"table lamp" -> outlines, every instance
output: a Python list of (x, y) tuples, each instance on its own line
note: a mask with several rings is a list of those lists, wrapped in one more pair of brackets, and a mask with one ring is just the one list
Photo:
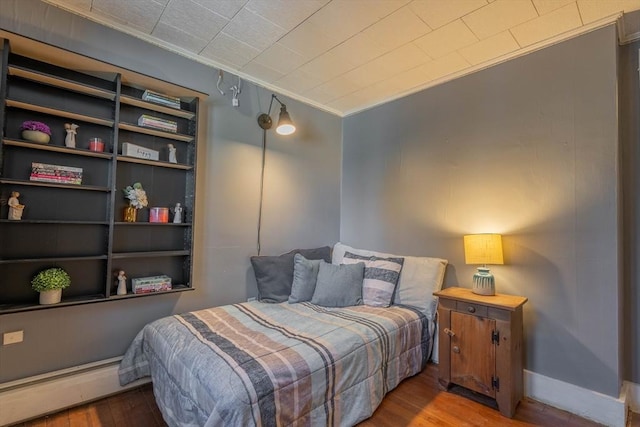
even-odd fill
[(501, 235), (497, 234), (473, 234), (473, 235), (464, 235), (465, 264), (480, 264), (483, 266), (477, 268), (478, 271), (474, 274), (472, 292), (476, 294), (485, 295), (495, 295), (495, 282), (494, 277), (486, 266), (488, 264), (504, 264)]

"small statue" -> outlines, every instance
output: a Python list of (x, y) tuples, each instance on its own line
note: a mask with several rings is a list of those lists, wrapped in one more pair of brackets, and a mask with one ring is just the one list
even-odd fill
[(182, 223), (183, 208), (180, 203), (176, 203), (176, 205), (173, 209), (174, 215), (173, 219), (173, 223)]
[(125, 295), (127, 294), (127, 290), (126, 283), (127, 278), (124, 271), (120, 270), (118, 273), (117, 278), (118, 283), (117, 290), (117, 295)]
[(168, 144), (169, 158), (169, 162), (172, 163), (177, 163), (176, 153), (176, 149), (173, 144)]
[(65, 138), (65, 146), (69, 148), (75, 148), (76, 146), (76, 139), (75, 139), (79, 125), (71, 123), (65, 123), (65, 129), (67, 133), (66, 137)]
[(13, 191), (10, 198), (9, 198), (7, 203), (9, 207), (8, 218), (10, 220), (21, 220), (23, 212), (25, 205), (20, 204), (18, 198), (20, 195), (20, 193), (16, 191)]

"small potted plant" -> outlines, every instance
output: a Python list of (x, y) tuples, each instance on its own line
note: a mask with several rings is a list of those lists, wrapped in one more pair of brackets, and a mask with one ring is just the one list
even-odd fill
[(48, 125), (41, 122), (35, 121), (26, 121), (22, 123), (20, 130), (22, 131), (22, 138), (29, 141), (39, 143), (46, 144), (50, 141), (51, 131)]
[(69, 274), (61, 268), (50, 268), (41, 271), (32, 279), (31, 283), (34, 290), (40, 293), (39, 301), (41, 305), (50, 304), (55, 304), (61, 302), (61, 297), (62, 289), (69, 287), (71, 283), (71, 280)]

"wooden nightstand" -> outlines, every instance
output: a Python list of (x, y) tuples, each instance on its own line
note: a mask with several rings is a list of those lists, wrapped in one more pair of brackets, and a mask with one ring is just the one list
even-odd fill
[(491, 296), (485, 296), (472, 293), (471, 289), (452, 287), (434, 293), (439, 299), (438, 309), (439, 339), (439, 382), (447, 390), (453, 383), (495, 399), (500, 412), (507, 417), (512, 417), (523, 393), (522, 342), (523, 319), (522, 307), (527, 301), (526, 297), (498, 294)]

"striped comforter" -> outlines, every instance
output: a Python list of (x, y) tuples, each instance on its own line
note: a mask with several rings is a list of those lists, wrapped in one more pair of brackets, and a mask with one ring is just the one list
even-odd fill
[(351, 426), (372, 415), (386, 393), (397, 386), (401, 380), (422, 370), (428, 357), (429, 336), (426, 318), (416, 310), (407, 306), (326, 308), (307, 303), (295, 304), (272, 304), (250, 302), (202, 310), (161, 319), (147, 325), (137, 336), (122, 360), (119, 371), (120, 381), (122, 385), (151, 374), (156, 399), (166, 421), (170, 426)]

